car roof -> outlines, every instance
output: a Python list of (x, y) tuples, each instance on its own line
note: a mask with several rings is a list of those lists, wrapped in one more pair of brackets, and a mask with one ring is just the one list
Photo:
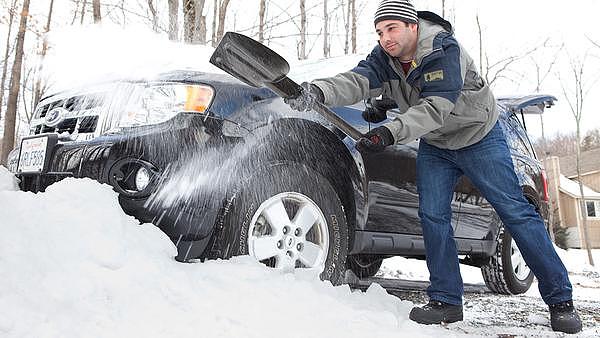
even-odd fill
[(545, 108), (551, 107), (557, 99), (554, 96), (545, 94), (531, 94), (533, 95), (513, 96), (506, 96), (497, 98), (498, 103), (502, 105), (507, 111), (514, 112), (520, 112), (526, 114), (542, 114)]

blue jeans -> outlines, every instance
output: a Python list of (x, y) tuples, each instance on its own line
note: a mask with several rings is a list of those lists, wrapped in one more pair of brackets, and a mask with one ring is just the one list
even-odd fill
[(540, 293), (546, 304), (554, 304), (572, 299), (572, 289), (566, 269), (555, 251), (543, 221), (534, 208), (525, 198), (515, 172), (507, 143), (501, 126), (497, 122), (492, 130), (478, 143), (456, 150), (440, 149), (421, 140), (417, 160), (417, 186), (419, 194), (419, 209), (426, 251), (426, 260), (430, 275), (430, 285), (427, 290), (430, 299), (457, 305), (462, 304), (463, 287), (453, 229), (451, 225), (451, 203), (455, 186), (461, 174), (467, 176), (494, 208), (519, 248), (523, 258), (538, 280)]

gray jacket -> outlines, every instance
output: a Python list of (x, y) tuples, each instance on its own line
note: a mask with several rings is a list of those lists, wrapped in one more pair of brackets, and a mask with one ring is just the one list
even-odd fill
[[(389, 56), (379, 45), (374, 48), (370, 55), (353, 69), (330, 78), (319, 79), (312, 82), (323, 91), (326, 106), (339, 106), (353, 104), (369, 97), (377, 97), (381, 95), (394, 99), (402, 113), (389, 123), (383, 124), (391, 131), (396, 143), (407, 143), (419, 138), (425, 139), (427, 143), (444, 149), (459, 149), (476, 143), (488, 133), (497, 121), (498, 115), (495, 99), (489, 87), (478, 73), (474, 62), (453, 36), (450, 24), (435, 14), (427, 12), (419, 12), (418, 43), (415, 60), (406, 76), (398, 60)], [(420, 16), (425, 13), (427, 20)]]

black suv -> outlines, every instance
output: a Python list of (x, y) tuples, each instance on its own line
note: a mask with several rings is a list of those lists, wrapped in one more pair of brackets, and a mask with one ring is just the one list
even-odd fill
[[(294, 112), (271, 90), (250, 87), (227, 75), (185, 71), (165, 73), (152, 81), (121, 81), (74, 92), (64, 92), (44, 98), (37, 106), (29, 134), (9, 156), (9, 169), (21, 179), (21, 190), (42, 191), (49, 185), (65, 177), (87, 177), (115, 187), (123, 210), (143, 222), (152, 222), (166, 233), (178, 248), (178, 260), (225, 258), (248, 254), (269, 266), (285, 269), (310, 268), (318, 270), (323, 278), (337, 284), (348, 279), (348, 270), (361, 277), (375, 275), (383, 258), (399, 255), (424, 259), (425, 252), (417, 209), (418, 199), (415, 181), (417, 141), (407, 145), (394, 145), (380, 153), (364, 156), (355, 150), (354, 141), (316, 114)], [(517, 247), (489, 204), (466, 178), (462, 178), (454, 192), (452, 223), (461, 261), (481, 268), (488, 287), (496, 293), (525, 293), (534, 277), (521, 257)], [(556, 98), (543, 95), (498, 99), (501, 124), (507, 136), (524, 194), (544, 219), (548, 219), (548, 197), (543, 168), (537, 159), (520, 118), (527, 113), (542, 113)], [(362, 120), (361, 113), (370, 104), (361, 103), (351, 106), (334, 108), (335, 112), (362, 133), (375, 126)], [(392, 109), (386, 113), (392, 119), (398, 112)], [(378, 109), (376, 100), (369, 109)]]

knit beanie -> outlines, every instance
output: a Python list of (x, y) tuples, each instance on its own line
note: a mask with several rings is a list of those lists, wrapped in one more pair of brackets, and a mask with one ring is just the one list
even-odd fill
[(410, 0), (383, 0), (379, 5), (375, 13), (374, 22), (375, 26), (379, 22), (385, 20), (400, 20), (404, 22), (411, 23), (418, 23), (417, 12)]

